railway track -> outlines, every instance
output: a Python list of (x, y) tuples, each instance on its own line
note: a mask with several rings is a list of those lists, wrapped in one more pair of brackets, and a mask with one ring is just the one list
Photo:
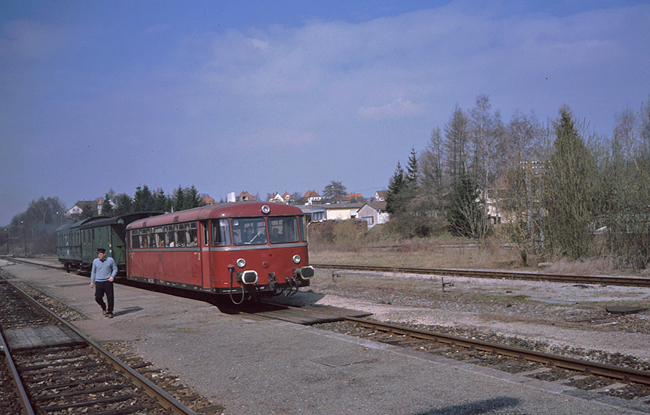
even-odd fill
[(530, 272), (508, 271), (482, 270), (439, 268), (396, 267), (388, 266), (351, 265), (347, 264), (317, 264), (311, 263), (314, 268), (338, 270), (349, 270), (370, 272), (399, 273), (465, 277), (500, 279), (512, 279), (536, 281), (545, 281), (565, 283), (586, 284), (596, 284), (641, 287), (650, 287), (650, 279), (639, 277), (599, 276), (568, 275)]
[(482, 341), (433, 332), (365, 319), (346, 317), (345, 321), (364, 328), (385, 333), (402, 338), (392, 343), (398, 344), (414, 339), (419, 339), (450, 346), (461, 347), (472, 351), (485, 352), (492, 355), (501, 355), (521, 360), (542, 364), (549, 367), (571, 370), (591, 375), (601, 376), (626, 382), (632, 382), (650, 386), (650, 372), (571, 358)]
[[(499, 279), (512, 279), (534, 281), (544, 281), (564, 283), (645, 287), (650, 287), (650, 278), (625, 276), (572, 275), (514, 271), (461, 269), (449, 268), (430, 268), (362, 265), (346, 264), (324, 264), (310, 263), (314, 268), (338, 270), (348, 270), (368, 272), (398, 273), (431, 275)], [(49, 264), (26, 259), (0, 257), (15, 262), (57, 269), (64, 269), (59, 265)]]
[[(264, 318), (277, 319), (308, 325), (326, 325), (335, 322), (344, 322), (366, 330), (355, 333), (351, 330), (345, 333), (397, 345), (412, 346), (417, 344), (417, 349), (435, 349), (441, 347), (463, 348), (481, 363), (485, 363), (489, 356), (497, 356), (513, 359), (519, 362), (529, 362), (531, 365), (518, 363), (514, 366), (528, 369), (533, 365), (542, 373), (551, 370), (565, 370), (575, 372), (580, 376), (603, 377), (611, 381), (602, 380), (598, 383), (607, 385), (619, 381), (629, 385), (644, 385), (640, 389), (650, 394), (650, 372), (646, 371), (565, 357), (531, 350), (439, 333), (357, 317), (365, 314), (361, 312), (333, 307), (313, 306), (302, 307), (280, 306), (266, 303), (269, 308), (259, 307), (247, 311)], [(503, 363), (499, 361), (493, 365), (498, 366)], [(313, 319), (309, 318), (308, 314), (314, 314)]]
[(2, 406), (9, 408), (7, 414), (48, 414), (90, 413), (106, 415), (134, 413), (154, 415), (161, 414), (195, 414), (193, 412), (131, 368), (126, 365), (81, 333), (74, 327), (42, 306), (26, 293), (4, 278), (0, 278), (0, 328), (5, 370), (2, 374), (2, 387), (6, 388), (10, 377), (14, 387), (11, 401)]

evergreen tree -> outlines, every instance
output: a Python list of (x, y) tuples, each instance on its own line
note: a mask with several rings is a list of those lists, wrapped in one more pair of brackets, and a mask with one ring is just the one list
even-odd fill
[(117, 216), (133, 213), (135, 212), (133, 208), (133, 202), (132, 198), (128, 195), (123, 193), (116, 196), (116, 205), (114, 209), (114, 215)]
[(545, 248), (551, 253), (569, 257), (571, 259), (578, 259), (588, 254), (590, 242), (592, 241), (590, 227), (594, 220), (594, 216), (592, 211), (596, 173), (596, 167), (594, 158), (577, 131), (571, 111), (568, 107), (564, 106), (560, 110), (560, 117), (555, 127), (556, 137), (544, 177), (544, 183), (543, 204), (546, 209), (547, 215), (544, 225), (546, 232)]
[(184, 190), (182, 210), (190, 209), (201, 206), (203, 204), (198, 192), (194, 185)]
[(102, 208), (102, 215), (107, 216), (114, 216), (114, 210), (109, 193), (108, 192), (105, 196)]
[(414, 148), (412, 148), (411, 153), (409, 157), (409, 161), (407, 166), (407, 170), (406, 174), (405, 179), (410, 186), (416, 186), (418, 177), (418, 159), (417, 154)]
[(386, 210), (389, 214), (394, 215), (401, 211), (403, 207), (399, 200), (399, 196), (405, 186), (405, 181), (404, 172), (399, 161), (398, 161), (396, 169), (389, 183), (389, 188), (386, 197)]
[(453, 190), (452, 205), (448, 211), (447, 217), (451, 232), (458, 236), (469, 237), (481, 239), (485, 236), (489, 228), (489, 224), (485, 207), (485, 201), (482, 199), (480, 190), (469, 174), (464, 174), (459, 177)]
[(164, 193), (163, 189), (159, 188), (153, 195), (153, 210), (159, 212), (168, 212), (170, 209), (171, 203), (170, 199)]
[(134, 195), (133, 202), (133, 208), (134, 212), (140, 212), (155, 211), (155, 205), (154, 196), (146, 184), (142, 187), (138, 186)]
[(172, 196), (172, 204), (171, 202), (172, 207), (172, 211), (176, 212), (179, 211), (183, 210), (185, 193), (180, 185), (179, 186), (174, 192)]

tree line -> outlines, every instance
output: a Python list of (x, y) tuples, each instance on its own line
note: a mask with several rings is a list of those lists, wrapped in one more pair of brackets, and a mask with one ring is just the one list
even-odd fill
[(516, 111), (508, 123), (503, 122), (499, 111), (492, 111), (488, 96), (479, 95), (474, 108), (463, 110), (457, 106), (443, 128), (435, 127), (425, 149), (419, 152), (412, 148), (406, 168), (399, 162), (389, 182), (386, 210), (391, 214), (390, 228), (405, 237), (424, 237), (449, 232), (455, 235), (480, 240), (490, 236), (517, 246), (523, 263), (528, 264), (531, 255), (550, 260), (563, 257), (573, 260), (606, 256), (622, 267), (647, 268), (650, 262), (650, 198), (650, 104), (642, 103), (638, 111), (627, 109), (616, 115), (616, 125), (612, 136), (599, 135), (589, 129), (587, 122), (578, 122), (568, 106), (560, 107), (557, 119), (540, 122), (533, 112), (526, 114)]
[(162, 189), (151, 191), (147, 185), (137, 187), (133, 197), (125, 193), (115, 195), (115, 192), (111, 189), (105, 194), (102, 210), (102, 215), (107, 216), (119, 216), (132, 213), (153, 211), (158, 212), (173, 212), (195, 208), (205, 205), (197, 189), (193, 186), (183, 188), (180, 186), (174, 190), (171, 194), (166, 195)]
[[(0, 234), (0, 251), (8, 255), (15, 253), (21, 255), (30, 254), (55, 254), (56, 238), (56, 229), (69, 221), (81, 220), (97, 216), (97, 212), (95, 208), (88, 204), (82, 207), (82, 212), (76, 215), (66, 216), (67, 209), (62, 201), (57, 197), (42, 197), (30, 202), (26, 211), (18, 214), (13, 217), (9, 225), (4, 228)], [(119, 216), (131, 213), (151, 211), (162, 212), (178, 211), (198, 207), (205, 204), (197, 189), (193, 186), (184, 188), (180, 186), (169, 195), (165, 195), (162, 189), (151, 191), (147, 185), (137, 187), (133, 197), (125, 193), (117, 194), (111, 189), (105, 194), (101, 215), (110, 217)]]

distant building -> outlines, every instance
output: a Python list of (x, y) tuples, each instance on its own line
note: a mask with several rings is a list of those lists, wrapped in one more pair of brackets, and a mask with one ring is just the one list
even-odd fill
[(91, 208), (94, 215), (99, 215), (100, 211), (97, 206), (103, 206), (103, 199), (98, 199), (101, 201), (101, 205), (98, 201), (80, 201), (76, 202), (74, 206), (65, 213), (66, 217), (71, 217), (77, 215), (82, 215), (84, 208)]
[(337, 204), (319, 205), (324, 208), (326, 212), (326, 220), (345, 220), (354, 219), (358, 218), (358, 211), (364, 205), (361, 203), (351, 203), (347, 204)]
[(243, 191), (236, 197), (236, 201), (254, 201), (256, 200), (254, 196), (250, 195), (247, 191)]
[(297, 206), (302, 210), (306, 217), (307, 223), (324, 221), (327, 217), (325, 209), (319, 205), (301, 205)]
[(381, 191), (376, 191), (375, 197), (375, 201), (378, 202), (385, 202), (386, 197), (388, 192), (387, 190), (383, 190)]
[(386, 202), (370, 202), (365, 204), (359, 209), (358, 214), (358, 218), (366, 221), (369, 229), (376, 225), (385, 223), (389, 221), (389, 215), (386, 211)]
[(211, 205), (215, 204), (215, 202), (214, 198), (213, 198), (206, 194), (206, 195), (203, 196), (202, 201), (207, 205)]
[(309, 190), (311, 191), (307, 191), (304, 197), (305, 200), (307, 205), (311, 205), (315, 202), (317, 202), (321, 201), (321, 196), (314, 190)]
[(279, 203), (284, 203), (284, 199), (283, 198), (279, 193), (275, 193), (269, 198), (268, 202)]
[(341, 198), (341, 203), (359, 203), (363, 201), (363, 197), (361, 194), (357, 193), (351, 193), (347, 195), (342, 197)]

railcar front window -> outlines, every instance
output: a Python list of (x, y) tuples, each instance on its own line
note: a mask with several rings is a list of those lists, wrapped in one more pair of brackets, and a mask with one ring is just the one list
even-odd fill
[(233, 237), (235, 245), (251, 245), (266, 244), (267, 240), (265, 222), (264, 218), (253, 218), (251, 219), (233, 219), (232, 223), (233, 233)]
[(299, 241), (298, 226), (296, 217), (269, 217), (270, 241), (272, 243), (286, 243), (297, 242)]
[(230, 227), (228, 219), (221, 219), (212, 222), (213, 230), (212, 228), (213, 242), (213, 246), (226, 246), (231, 244), (230, 231)]

